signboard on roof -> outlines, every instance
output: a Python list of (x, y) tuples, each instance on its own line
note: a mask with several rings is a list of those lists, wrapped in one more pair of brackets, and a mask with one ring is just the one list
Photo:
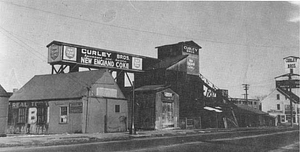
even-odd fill
[(276, 82), (276, 86), (283, 88), (290, 88), (288, 87), (295, 88), (300, 88), (300, 80), (277, 80)]
[(190, 54), (199, 55), (199, 52), (200, 48), (198, 48), (191, 46), (183, 45), (183, 52), (189, 53)]
[(111, 51), (99, 49), (77, 46), (66, 45), (62, 44), (62, 45), (53, 44), (49, 46), (48, 47), (48, 63), (64, 62), (69, 63), (76, 63), (80, 65), (95, 67), (115, 68), (119, 69), (132, 70), (142, 70), (143, 68), (143, 59), (139, 57), (122, 53)]
[(298, 68), (299, 68), (299, 57), (291, 56), (284, 58), (285, 66), (285, 68), (289, 73), (290, 69), (294, 70)]
[(48, 63), (60, 61), (62, 60), (62, 54), (61, 56), (62, 51), (62, 47), (58, 45), (54, 44), (53, 44), (49, 46), (48, 49)]

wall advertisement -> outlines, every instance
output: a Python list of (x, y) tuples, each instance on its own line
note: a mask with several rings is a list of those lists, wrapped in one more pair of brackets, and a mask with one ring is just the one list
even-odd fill
[(187, 60), (187, 72), (188, 74), (197, 75), (199, 74), (199, 48), (198, 48), (191, 46), (183, 45), (183, 53), (184, 51), (183, 55), (188, 55)]

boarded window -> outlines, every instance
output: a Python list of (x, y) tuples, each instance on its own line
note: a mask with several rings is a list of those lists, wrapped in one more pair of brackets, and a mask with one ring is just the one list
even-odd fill
[(26, 108), (19, 108), (18, 115), (18, 123), (25, 123), (26, 121)]
[(115, 112), (118, 113), (120, 112), (120, 105), (115, 105)]
[(48, 122), (47, 121), (47, 107), (38, 107), (37, 110), (37, 123), (40, 124)]
[(68, 107), (67, 106), (63, 106), (61, 107), (60, 108), (60, 123), (67, 123), (68, 121)]

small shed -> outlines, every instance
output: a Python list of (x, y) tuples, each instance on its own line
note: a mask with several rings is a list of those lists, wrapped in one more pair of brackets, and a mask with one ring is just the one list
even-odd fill
[(179, 112), (179, 95), (169, 88), (169, 87), (161, 85), (149, 85), (143, 86), (135, 89), (135, 128), (147, 130), (148, 129), (156, 129), (175, 128), (178, 126)]
[(128, 112), (127, 101), (111, 75), (106, 69), (101, 69), (99, 70), (67, 73), (65, 74), (41, 75), (35, 76), (28, 82), (9, 99), (9, 107), (8, 130), (9, 133), (33, 134), (70, 133), (79, 133), (118, 132), (127, 131), (127, 118)]

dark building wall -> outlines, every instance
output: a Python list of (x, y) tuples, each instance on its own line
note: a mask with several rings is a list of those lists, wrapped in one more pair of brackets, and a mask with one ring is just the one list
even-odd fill
[(49, 124), (47, 120), (47, 115), (49, 107), (48, 101), (23, 101), (21, 102), (10, 102), (9, 105), (8, 120), (8, 124), (7, 133), (16, 133), (27, 134), (25, 133), (41, 134), (48, 133), (48, 126)]
[(137, 79), (137, 86), (148, 85), (169, 85), (172, 90), (176, 92), (179, 96), (180, 98), (179, 107), (180, 117), (198, 117), (200, 114), (200, 110), (203, 109), (203, 105), (202, 101), (203, 95), (203, 85), (200, 80), (198, 76), (194, 75), (190, 75), (186, 74), (186, 72), (170, 70), (161, 69), (157, 69), (152, 71), (148, 71), (142, 75), (141, 73)]
[(8, 98), (10, 97), (0, 97), (0, 134), (2, 134), (6, 132), (7, 121), (8, 111)]
[(135, 100), (137, 104), (136, 103), (135, 116), (135, 122), (136, 126), (134, 127), (141, 129), (155, 129), (155, 111), (156, 111), (155, 107), (155, 102), (156, 96), (155, 92), (147, 92), (145, 93), (137, 93), (135, 97), (136, 97)]

